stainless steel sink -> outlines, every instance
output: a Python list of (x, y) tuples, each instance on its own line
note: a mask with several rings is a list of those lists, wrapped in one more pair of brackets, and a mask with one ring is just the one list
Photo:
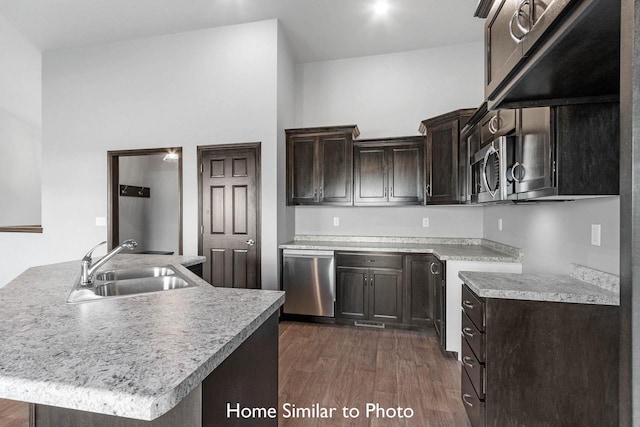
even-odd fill
[(68, 296), (67, 303), (74, 303), (124, 297), (156, 292), (171, 290), (197, 287), (197, 284), (172, 266), (165, 266), (161, 267), (154, 267), (112, 270), (96, 274), (94, 282), (88, 286), (82, 286), (79, 279)]
[(106, 282), (107, 281), (124, 280), (144, 278), (155, 277), (159, 277), (175, 275), (175, 270), (170, 266), (165, 266), (161, 267), (134, 268), (130, 269), (113, 270), (97, 273), (94, 280)]

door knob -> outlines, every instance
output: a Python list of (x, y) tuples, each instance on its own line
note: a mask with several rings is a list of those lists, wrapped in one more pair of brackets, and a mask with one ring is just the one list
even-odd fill
[(250, 246), (254, 246), (255, 244), (255, 240), (253, 239), (248, 239), (250, 240), (246, 240), (245, 243)]

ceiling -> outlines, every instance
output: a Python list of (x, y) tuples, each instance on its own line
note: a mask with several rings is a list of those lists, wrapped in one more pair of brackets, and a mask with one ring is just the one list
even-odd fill
[(81, 47), (219, 26), (246, 23), (278, 17), (298, 62), (309, 62), (380, 54), (482, 41), (482, 20), (472, 17), (478, 2), (473, 0), (389, 0), (389, 13), (383, 17), (373, 14), (374, 0), (0, 0), (0, 13), (41, 51)]

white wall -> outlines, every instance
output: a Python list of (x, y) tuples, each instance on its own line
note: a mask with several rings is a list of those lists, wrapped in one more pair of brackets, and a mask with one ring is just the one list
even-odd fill
[(297, 72), (297, 106), (296, 126), (303, 127), (350, 124), (358, 124), (362, 138), (413, 135), (418, 135), (418, 127), (422, 120), (460, 108), (477, 108), (483, 101), (483, 45), (479, 43), (461, 45), (391, 54), (303, 64), (299, 65)]
[[(27, 224), (41, 224), (40, 206), (40, 181), (39, 170), (42, 115), (41, 90), (41, 54), (27, 40), (0, 15), (0, 149), (3, 153), (0, 168), (0, 225), (8, 225), (7, 222)], [(39, 234), (9, 233), (0, 233), (0, 288), (30, 265), (41, 263), (43, 256), (43, 236)], [(16, 210), (15, 194), (10, 194), (14, 189), (30, 196), (18, 202), (25, 207), (20, 211)], [(19, 162), (25, 162), (23, 169), (19, 166)]]
[[(299, 64), (296, 76), (296, 127), (305, 127), (348, 124), (357, 124), (361, 133), (360, 139), (410, 135), (419, 135), (418, 128), (422, 120), (457, 109), (478, 107), (483, 102), (483, 44), (474, 43), (462, 45), (341, 60)], [(296, 234), (384, 235), (450, 237), (482, 237), (482, 209), (461, 207), (358, 208), (296, 207)], [(430, 217), (430, 228), (422, 228), (422, 217)], [(340, 216), (340, 227), (333, 227), (333, 216)]]
[(95, 226), (95, 217), (107, 215), (107, 188), (106, 151), (111, 150), (175, 146), (183, 146), (184, 208), (184, 254), (197, 254), (198, 227), (196, 146), (262, 141), (262, 275), (264, 288), (276, 287), (277, 231), (277, 133), (276, 126), (277, 22), (272, 20), (242, 25), (209, 29), (107, 45), (47, 53), (44, 57), (43, 84), (43, 224), (47, 232), (48, 261), (79, 259), (87, 248), (106, 238), (106, 228)]
[[(474, 206), (394, 207), (364, 207), (360, 208), (348, 207), (306, 207), (296, 207), (296, 234), (328, 235), (377, 236), (434, 237), (483, 238), (483, 207)], [(429, 218), (429, 227), (425, 229), (422, 225), (424, 217)], [(333, 226), (333, 217), (339, 217), (339, 226)]]
[(284, 33), (279, 27), (278, 38), (278, 54), (277, 61), (278, 73), (277, 80), (278, 84), (277, 91), (277, 127), (278, 149), (278, 241), (282, 243), (292, 239), (295, 233), (295, 211), (293, 207), (286, 206), (286, 146), (285, 129), (293, 127), (295, 122), (296, 101), (295, 94), (295, 76), (296, 66), (290, 46)]
[(41, 195), (40, 172), (41, 140), (41, 53), (0, 15), (0, 152), (0, 207), (0, 226), (23, 225), (39, 225), (41, 221)]
[[(612, 197), (568, 202), (559, 202), (486, 207), (484, 211), (484, 237), (493, 240), (522, 248), (524, 252), (523, 269), (525, 273), (537, 272), (569, 274), (569, 263), (576, 263), (619, 275), (619, 244), (620, 240), (619, 197)], [(602, 224), (601, 246), (591, 246), (591, 224)], [(503, 231), (498, 231), (497, 226), (499, 217), (503, 219)]]

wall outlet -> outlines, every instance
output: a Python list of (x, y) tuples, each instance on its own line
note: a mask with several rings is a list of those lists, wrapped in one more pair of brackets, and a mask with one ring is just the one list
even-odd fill
[(335, 227), (339, 226), (339, 217), (333, 217), (333, 224)]
[(503, 229), (503, 221), (501, 217), (499, 220), (498, 218), (498, 231), (502, 231)]
[(598, 246), (602, 245), (601, 244), (601, 224), (592, 224), (591, 227), (591, 245)]
[(423, 218), (422, 219), (422, 226), (426, 228), (428, 228), (430, 225), (429, 218), (427, 217)]
[(105, 217), (96, 217), (96, 226), (106, 226), (107, 224), (107, 218)]

